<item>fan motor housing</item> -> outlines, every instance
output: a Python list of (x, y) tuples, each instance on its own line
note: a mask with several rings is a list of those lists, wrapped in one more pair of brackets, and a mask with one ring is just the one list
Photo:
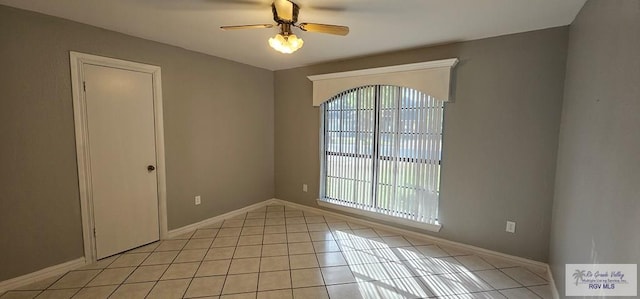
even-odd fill
[(288, 24), (292, 25), (298, 22), (299, 6), (295, 3), (290, 1), (293, 7), (292, 15), (292, 19), (291, 20), (281, 19), (278, 15), (275, 3), (272, 3), (272, 10), (274, 18), (274, 21), (279, 24)]

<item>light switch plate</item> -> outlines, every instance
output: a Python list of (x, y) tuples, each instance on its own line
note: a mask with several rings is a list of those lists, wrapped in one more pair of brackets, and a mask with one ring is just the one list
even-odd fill
[(199, 196), (195, 196), (195, 205), (200, 205), (201, 203), (201, 196), (197, 195)]

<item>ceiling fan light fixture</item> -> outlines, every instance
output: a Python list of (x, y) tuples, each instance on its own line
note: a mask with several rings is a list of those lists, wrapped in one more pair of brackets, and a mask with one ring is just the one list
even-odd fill
[(273, 18), (276, 24), (260, 24), (246, 25), (224, 26), (220, 28), (224, 30), (241, 29), (248, 29), (271, 28), (277, 25), (280, 29), (280, 33), (269, 39), (268, 44), (277, 51), (286, 54), (290, 54), (296, 51), (302, 47), (304, 43), (302, 39), (293, 34), (294, 27), (304, 31), (323, 33), (345, 36), (349, 33), (349, 28), (345, 26), (334, 25), (315, 23), (302, 23), (298, 24), (298, 16), (300, 7), (291, 0), (273, 0), (272, 7)]
[(286, 54), (290, 54), (296, 51), (302, 47), (305, 42), (300, 38), (293, 34), (284, 35), (280, 33), (275, 36), (269, 39), (269, 45), (274, 49), (279, 52)]

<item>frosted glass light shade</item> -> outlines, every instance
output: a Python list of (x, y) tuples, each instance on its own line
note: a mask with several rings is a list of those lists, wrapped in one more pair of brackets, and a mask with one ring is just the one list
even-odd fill
[(299, 38), (294, 34), (292, 34), (285, 36), (281, 34), (277, 34), (277, 35), (269, 39), (269, 45), (275, 50), (286, 54), (290, 54), (296, 51), (302, 47), (304, 42), (301, 38)]

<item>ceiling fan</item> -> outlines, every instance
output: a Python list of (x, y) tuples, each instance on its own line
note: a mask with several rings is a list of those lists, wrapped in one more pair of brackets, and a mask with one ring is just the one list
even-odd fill
[[(292, 53), (301, 48), (304, 42), (293, 33), (292, 27), (296, 27), (304, 31), (324, 33), (344, 36), (349, 33), (349, 28), (345, 26), (311, 23), (298, 23), (298, 16), (300, 8), (297, 4), (289, 0), (276, 0), (271, 4), (274, 22), (275, 21), (281, 32), (269, 40), (269, 45), (277, 51), (288, 54)], [(221, 30), (252, 29), (273, 28), (275, 24), (254, 24), (250, 25), (221, 26)]]

